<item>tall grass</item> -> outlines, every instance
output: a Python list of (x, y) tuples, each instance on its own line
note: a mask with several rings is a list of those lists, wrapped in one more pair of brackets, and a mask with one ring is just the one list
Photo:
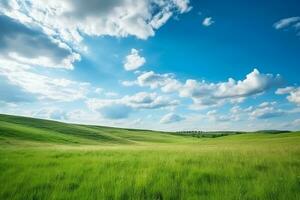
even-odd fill
[[(0, 129), (0, 199), (67, 199), (190, 199), (295, 199), (300, 199), (300, 133), (272, 134), (245, 134), (214, 138), (199, 138), (175, 136), (163, 133), (151, 132), (141, 133), (125, 129), (121, 137), (122, 130), (112, 129), (118, 133), (113, 134), (107, 129), (105, 134), (126, 140), (128, 142), (94, 142), (88, 143), (85, 137), (82, 142), (78, 136), (70, 134), (77, 143), (67, 143), (58, 141), (33, 140), (17, 137), (4, 133), (6, 129)], [(103, 128), (95, 127), (86, 127), (98, 130), (97, 134)]]

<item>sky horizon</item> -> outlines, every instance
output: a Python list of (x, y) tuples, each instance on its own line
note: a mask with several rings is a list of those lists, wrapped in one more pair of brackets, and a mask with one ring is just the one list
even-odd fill
[(41, 0), (5, 0), (0, 3), (0, 113), (18, 115), (76, 123), (132, 128), (170, 131), (193, 130), (213, 131), (218, 130), (252, 131), (269, 129), (292, 130), (300, 130), (300, 2), (295, 0), (266, 2), (256, 1), (240, 1), (232, 0), (224, 2), (205, 0), (201, 1), (191, 0), (118, 0), (114, 1), (100, 0)]

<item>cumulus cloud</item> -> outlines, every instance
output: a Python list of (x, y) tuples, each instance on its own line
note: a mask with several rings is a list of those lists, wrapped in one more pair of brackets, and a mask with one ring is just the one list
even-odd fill
[(107, 118), (113, 119), (117, 119), (126, 118), (133, 110), (146, 109), (156, 109), (170, 107), (178, 105), (180, 103), (176, 100), (172, 100), (164, 96), (160, 96), (155, 93), (141, 92), (131, 96), (128, 95), (118, 99), (88, 99), (86, 102), (90, 109), (98, 112), (102, 115)]
[(163, 86), (166, 84), (169, 79), (172, 79), (170, 75), (168, 74), (162, 74), (164, 75), (154, 73), (153, 71), (149, 71), (151, 72), (146, 72), (140, 75), (137, 79), (137, 84), (141, 86), (148, 86), (152, 88), (153, 89), (158, 87)]
[[(23, 92), (31, 95), (40, 100), (45, 99), (45, 100), (64, 101), (72, 101), (85, 98), (88, 91), (89, 84), (87, 83), (78, 82), (67, 79), (59, 78), (52, 78), (48, 76), (43, 75), (33, 71), (31, 67), (17, 64), (12, 62), (5, 62), (2, 60), (0, 60), (0, 79), (7, 82), (7, 84), (19, 89)], [(17, 98), (18, 93), (11, 93), (12, 98)]]
[(160, 123), (165, 124), (173, 123), (181, 121), (185, 119), (185, 118), (181, 116), (174, 113), (169, 113), (165, 115), (161, 118)]
[(58, 68), (73, 69), (73, 62), (80, 60), (80, 55), (73, 51), (72, 49), (65, 45), (60, 44), (55, 40), (40, 32), (39, 31), (30, 29), (26, 26), (5, 16), (0, 16), (0, 22), (1, 26), (0, 33), (0, 60), (11, 60), (17, 62), (21, 64), (41, 66), (45, 67)]
[(288, 94), (287, 98), (288, 100), (289, 101), (296, 104), (296, 105), (300, 106), (300, 87), (288, 87), (284, 88), (279, 88), (276, 92), (276, 94), (282, 95), (284, 94)]
[[(38, 0), (19, 1), (15, 0), (6, 0), (0, 2), (0, 21), (1, 25), (0, 36), (0, 59), (8, 59), (13, 60), (21, 64), (58, 68), (73, 69), (75, 62), (81, 59), (79, 52), (84, 50), (81, 44), (84, 35), (97, 36), (106, 35), (120, 37), (135, 36), (142, 39), (146, 39), (154, 34), (156, 29), (162, 26), (171, 16), (184, 13), (190, 11), (189, 0), (143, 0), (139, 1), (129, 0), (118, 0), (114, 1), (98, 0), (92, 0), (87, 3), (83, 0), (46, 0), (42, 1)], [(137, 50), (133, 49), (130, 55), (126, 58), (125, 69), (130, 70), (137, 69), (145, 63), (145, 58), (139, 56)]]
[(271, 102), (263, 102), (258, 105), (254, 106), (250, 106), (246, 108), (242, 108), (239, 106), (233, 106), (230, 110), (231, 116), (237, 118), (241, 118), (239, 119), (246, 117), (250, 117), (251, 120), (256, 119), (267, 119), (276, 117), (280, 117), (284, 115), (292, 113), (291, 111), (285, 111), (277, 107), (277, 102), (273, 101)]
[(146, 60), (145, 58), (139, 55), (139, 51), (135, 49), (131, 49), (131, 53), (130, 54), (126, 56), (124, 63), (124, 66), (125, 70), (129, 71), (138, 69), (139, 68), (145, 64)]
[[(73, 69), (75, 62), (80, 60), (81, 42), (84, 36), (101, 36), (106, 35), (120, 37), (134, 36), (141, 39), (146, 39), (154, 34), (156, 29), (160, 28), (172, 16), (188, 12), (191, 8), (189, 5), (189, 0), (145, 0), (138, 1), (130, 0), (118, 0), (114, 1), (96, 0), (92, 0), (88, 2), (81, 0), (45, 0), (41, 1), (37, 0), (20, 1), (14, 0), (5, 0), (0, 2), (0, 21), (1, 25), (0, 36), (0, 79), (3, 83), (0, 88), (0, 90), (5, 92), (5, 95), (1, 95), (1, 101), (23, 101), (27, 100), (27, 95), (31, 101), (31, 96), (35, 99), (39, 100), (43, 99), (59, 101), (72, 101), (86, 98), (88, 84), (61, 78), (53, 78), (43, 74), (41, 70), (36, 69), (32, 66), (39, 66), (55, 68)], [(131, 54), (127, 58), (126, 67), (131, 70), (139, 67), (145, 63), (145, 58), (141, 57), (136, 49), (132, 49)], [(105, 94), (111, 96), (116, 94), (110, 93)], [(100, 93), (100, 88), (94, 91)], [(5, 91), (3, 88), (5, 83)]]
[(207, 17), (203, 20), (202, 25), (207, 27), (212, 25), (212, 24), (216, 22), (214, 21), (213, 21), (212, 17)]
[(168, 92), (172, 92), (182, 86), (182, 84), (178, 81), (176, 80), (174, 75), (170, 73), (168, 74), (162, 74), (156, 73), (152, 71), (147, 72), (139, 73), (140, 74), (135, 81), (122, 81), (122, 85), (127, 86), (132, 86), (137, 85), (143, 87), (149, 87), (152, 89), (161, 88), (163, 91)]
[[(226, 82), (213, 83), (209, 83), (205, 81), (199, 81), (191, 79), (186, 80), (185, 83), (179, 81), (171, 74), (157, 74), (152, 71), (143, 73), (137, 77), (137, 80), (133, 83), (142, 87), (147, 86), (153, 89), (160, 88), (164, 92), (177, 92), (180, 97), (185, 97), (190, 98), (194, 101), (194, 105), (190, 108), (199, 109), (212, 106), (216, 106), (221, 105), (226, 102), (236, 103), (238, 102), (242, 102), (245, 98), (262, 93), (273, 87), (280, 85), (282, 81), (282, 79), (280, 75), (265, 74), (261, 73), (255, 68), (251, 73), (248, 74), (244, 80), (239, 80), (237, 81), (230, 77)], [(132, 85), (133, 82), (128, 82), (128, 85)]]
[[(255, 94), (263, 92), (268, 89), (279, 84), (281, 82), (281, 78), (280, 75), (275, 76), (271, 74), (264, 74), (260, 73), (257, 69), (255, 69), (250, 73), (248, 74), (244, 80), (235, 81), (234, 79), (230, 78), (229, 78), (227, 82), (217, 83), (219, 84), (214, 84), (217, 90), (213, 96), (216, 98), (232, 98), (249, 96)], [(212, 85), (211, 83), (207, 86)]]
[(286, 113), (285, 112), (279, 109), (277, 109), (272, 106), (266, 106), (262, 107), (259, 107), (251, 112), (250, 115), (253, 118), (262, 119), (266, 119), (270, 118), (279, 117)]
[(291, 17), (282, 19), (275, 23), (274, 23), (273, 27), (278, 30), (281, 29), (290, 29), (290, 28), (295, 30), (299, 36), (300, 21), (300, 17), (298, 16), (294, 17)]
[(142, 39), (146, 39), (150, 36), (154, 35), (156, 29), (162, 26), (172, 16), (190, 11), (189, 0), (142, 0), (138, 1), (132, 0), (116, 0), (112, 1), (102, 0), (90, 0), (88, 3), (84, 0), (44, 0), (46, 1), (35, 0), (23, 1), (9, 0), (2, 2), (0, 12), (23, 23), (40, 27), (46, 33), (52, 36), (58, 36), (64, 41), (79, 43), (82, 39), (82, 34), (93, 36), (110, 35), (108, 36), (125, 37), (131, 35)]
[[(141, 39), (146, 39), (154, 34), (156, 29), (162, 26), (171, 16), (184, 13), (190, 11), (189, 0), (143, 0), (139, 1), (129, 0), (118, 0), (114, 1), (98, 0), (92, 0), (87, 3), (83, 0), (30, 0), (26, 1), (8, 0), (0, 1), (0, 24), (2, 25), (0, 31), (0, 60), (3, 62), (13, 61), (19, 64), (33, 66), (40, 66), (54, 68), (74, 69), (74, 62), (81, 60), (80, 52), (87, 50), (81, 42), (85, 35), (94, 36), (101, 36), (106, 35), (120, 37), (135, 36)], [(133, 49), (130, 55), (126, 59), (125, 68), (128, 70), (136, 69), (145, 63), (145, 59), (139, 55), (137, 50)]]
[(160, 88), (165, 92), (171, 92), (175, 91), (181, 87), (181, 86), (180, 82), (175, 79), (173, 74), (159, 74), (152, 71), (150, 71), (148, 72), (143, 73), (139, 76), (138, 76), (136, 81), (124, 81), (121, 83), (125, 86), (127, 86), (138, 85), (142, 87), (147, 86), (151, 88), (152, 89)]
[[(217, 112), (217, 110), (211, 110), (206, 113), (206, 118), (211, 121), (220, 122), (224, 122), (235, 121), (239, 120), (239, 115), (238, 117), (237, 113), (233, 113), (225, 115), (223, 115)], [(235, 108), (233, 109), (238, 109), (236, 108)]]

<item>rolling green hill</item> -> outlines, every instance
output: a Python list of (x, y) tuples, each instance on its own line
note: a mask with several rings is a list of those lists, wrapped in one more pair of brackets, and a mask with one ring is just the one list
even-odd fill
[(0, 115), (0, 199), (8, 200), (13, 199), (19, 200), (36, 199), (144, 199), (287, 199), (300, 199), (300, 132), (270, 134), (262, 132), (239, 134), (213, 138), (195, 137), (171, 133), (143, 130), (135, 130), (85, 125), (70, 124), (46, 120), (6, 115)]
[(10, 139), (50, 143), (63, 144), (83, 144), (87, 145), (108, 144), (129, 144), (153, 142), (160, 143), (182, 142), (186, 139), (184, 137), (180, 137), (165, 133), (154, 131), (145, 130), (125, 129), (107, 127), (87, 125), (68, 124), (60, 122), (24, 117), (5, 115), (0, 115), (0, 136), (1, 140)]

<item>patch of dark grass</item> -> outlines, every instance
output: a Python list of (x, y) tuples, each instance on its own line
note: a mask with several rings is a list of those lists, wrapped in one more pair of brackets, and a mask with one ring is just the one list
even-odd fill
[(66, 179), (66, 172), (60, 172), (55, 176), (54, 180), (55, 178), (54, 182), (58, 181), (62, 181), (62, 180)]
[(223, 183), (226, 181), (226, 177), (216, 174), (212, 173), (204, 172), (205, 173), (201, 173), (197, 179), (197, 183), (202, 185), (205, 184)]
[(75, 182), (71, 182), (73, 183), (68, 184), (66, 188), (67, 191), (72, 192), (79, 188), (80, 184)]
[(259, 165), (254, 166), (254, 169), (257, 171), (261, 172), (265, 172), (270, 168), (266, 165), (262, 164), (257, 164)]

